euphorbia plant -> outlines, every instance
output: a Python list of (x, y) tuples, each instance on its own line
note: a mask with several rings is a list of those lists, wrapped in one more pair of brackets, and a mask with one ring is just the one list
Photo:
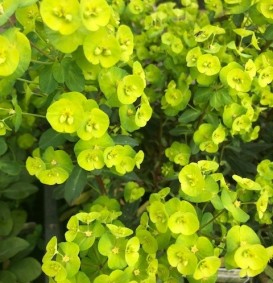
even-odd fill
[(272, 124), (271, 120), (273, 55), (272, 46), (273, 26), (272, 5), (266, 0), (205, 0), (202, 6), (193, 0), (182, 0), (178, 3), (142, 0), (120, 1), (37, 0), (25, 1), (1, 1), (0, 17), (3, 30), (0, 39), (1, 110), (0, 133), (6, 139), (13, 137), (27, 153), (24, 157), (27, 171), (43, 184), (53, 186), (57, 195), (76, 208), (77, 213), (69, 218), (64, 239), (52, 238), (47, 245), (41, 268), (52, 282), (68, 283), (109, 282), (216, 282), (218, 269), (223, 266), (228, 269), (239, 268), (241, 277), (256, 276), (264, 271), (273, 255), (272, 236), (272, 159)]

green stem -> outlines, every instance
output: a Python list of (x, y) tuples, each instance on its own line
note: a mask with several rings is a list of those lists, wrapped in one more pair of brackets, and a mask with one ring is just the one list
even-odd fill
[(4, 108), (0, 107), (0, 110), (3, 110), (8, 112), (12, 109), (9, 108), (8, 110), (8, 108)]
[(45, 65), (52, 65), (53, 63), (54, 62), (41, 61), (32, 59), (31, 62), (33, 63)]
[(55, 60), (49, 56), (46, 52), (41, 49), (32, 42), (30, 42), (31, 46), (34, 48), (43, 55), (47, 57), (49, 59), (54, 62)]
[(39, 118), (43, 118), (46, 119), (46, 116), (38, 114), (30, 113), (26, 112), (22, 112), (22, 115), (31, 116)]
[(16, 80), (24, 82), (33, 84), (37, 84), (38, 86), (39, 83), (32, 81), (20, 78), (17, 78)]
[(205, 227), (211, 223), (221, 215), (225, 210), (226, 209), (223, 209), (220, 211), (210, 220), (199, 228), (199, 230), (201, 230)]
[(13, 117), (15, 114), (11, 114), (13, 115), (10, 115), (2, 119), (1, 121), (3, 121), (3, 122)]

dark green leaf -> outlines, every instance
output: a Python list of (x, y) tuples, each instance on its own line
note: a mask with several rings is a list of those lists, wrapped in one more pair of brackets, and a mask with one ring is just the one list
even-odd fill
[(273, 25), (271, 24), (270, 26), (269, 24), (266, 30), (263, 35), (264, 35), (264, 38), (269, 41), (272, 41), (273, 37)]
[(27, 214), (25, 210), (21, 210), (17, 209), (19, 210), (14, 210), (11, 212), (11, 216), (13, 220), (13, 225), (12, 230), (10, 234), (12, 236), (16, 236), (22, 229), (27, 218)]
[(15, 255), (19, 252), (25, 249), (29, 246), (29, 243), (25, 240), (21, 238), (17, 237), (9, 237), (11, 238), (4, 239), (0, 241), (0, 262), (7, 260)]
[(272, 280), (273, 278), (273, 267), (272, 267), (268, 265), (265, 270), (265, 274), (271, 278)]
[(218, 109), (223, 106), (232, 103), (233, 100), (232, 99), (228, 92), (228, 90), (224, 89), (219, 91), (215, 91), (211, 94), (210, 101), (210, 105), (216, 109)]
[(0, 272), (0, 283), (16, 283), (16, 277), (12, 272), (5, 270), (1, 271)]
[(65, 142), (65, 138), (63, 134), (55, 132), (54, 130), (50, 128), (51, 129), (46, 130), (41, 136), (39, 142), (39, 146), (41, 149), (45, 149), (50, 146), (57, 147), (61, 145)]
[(10, 210), (8, 204), (4, 202), (1, 201), (0, 204), (0, 236), (8, 236), (12, 229), (13, 223)]
[(21, 125), (22, 121), (22, 111), (19, 105), (17, 103), (14, 108), (15, 108), (15, 113), (16, 111), (14, 118), (13, 116), (13, 121), (15, 132), (17, 132)]
[(15, 183), (10, 186), (3, 191), (3, 195), (7, 198), (15, 200), (20, 200), (26, 198), (30, 195), (38, 191), (37, 187), (30, 183), (26, 182), (18, 182), (16, 183)]
[(4, 138), (0, 138), (0, 157), (2, 155), (7, 151), (8, 147), (6, 142)]
[(190, 134), (194, 131), (192, 129), (185, 126), (178, 126), (174, 128), (169, 131), (169, 134), (173, 136), (178, 136), (188, 134)]
[(21, 170), (21, 167), (19, 163), (15, 161), (10, 161), (0, 160), (0, 171), (1, 171), (9, 175), (15, 176), (18, 175)]
[(137, 146), (139, 145), (138, 141), (135, 140), (135, 139), (128, 136), (120, 135), (119, 135), (112, 137), (112, 138), (115, 143), (115, 144), (124, 145), (129, 145), (133, 147)]
[(211, 91), (212, 92), (210, 88), (200, 87), (199, 88), (198, 87), (194, 93), (194, 95), (193, 100), (194, 104), (199, 106), (204, 105), (209, 101), (211, 95)]
[(207, 212), (203, 214), (201, 221), (202, 232), (205, 234), (210, 235), (212, 232), (213, 234), (213, 214), (209, 212)]
[(237, 27), (241, 27), (241, 25), (244, 19), (244, 14), (234, 14), (232, 18), (234, 23), (236, 26)]
[(87, 172), (80, 167), (79, 166), (75, 166), (70, 176), (65, 185), (65, 189), (64, 196), (67, 202), (70, 203), (75, 199), (80, 196), (87, 182)]
[(55, 80), (59, 83), (64, 83), (65, 79), (64, 76), (64, 72), (63, 65), (58, 62), (55, 62), (52, 67), (52, 73)]
[(54, 92), (57, 89), (58, 85), (57, 81), (54, 78), (53, 73), (52, 66), (46, 66), (40, 73), (39, 82), (41, 91), (45, 93), (50, 94)]
[(202, 113), (199, 109), (189, 109), (185, 110), (179, 118), (178, 121), (183, 124), (187, 124), (188, 123), (196, 120)]
[(31, 282), (32, 281), (36, 279), (41, 273), (41, 267), (39, 263), (36, 259), (29, 257), (28, 257), (18, 261), (11, 265), (10, 270), (11, 271), (16, 275), (18, 282), (23, 283)]
[(83, 75), (82, 71), (75, 62), (74, 62), (69, 58), (64, 58), (61, 63), (64, 71), (64, 77), (66, 86), (72, 91), (78, 91), (80, 92), (84, 90), (85, 83), (85, 79)]

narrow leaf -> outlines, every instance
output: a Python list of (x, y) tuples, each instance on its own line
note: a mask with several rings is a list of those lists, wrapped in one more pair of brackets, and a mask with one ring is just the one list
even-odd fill
[(29, 257), (28, 257), (18, 261), (17, 260), (14, 264), (13, 263), (9, 269), (14, 273), (19, 280), (19, 282), (31, 282), (37, 278), (41, 273), (41, 267), (39, 263), (36, 259)]
[(67, 202), (70, 203), (78, 197), (79, 197), (83, 190), (87, 182), (87, 172), (80, 167), (79, 166), (75, 166), (70, 176), (65, 185), (64, 192), (64, 196)]
[(39, 82), (41, 91), (45, 93), (50, 94), (54, 92), (57, 89), (58, 85), (57, 81), (55, 80), (53, 75), (52, 66), (46, 66), (40, 73)]
[(3, 194), (6, 198), (14, 200), (20, 200), (26, 198), (32, 194), (38, 191), (37, 187), (30, 183), (26, 182), (16, 182), (18, 183), (14, 183), (3, 191)]
[(113, 142), (114, 140), (115, 144), (124, 145), (129, 145), (133, 147), (138, 146), (139, 144), (135, 139), (128, 136), (120, 135), (116, 135), (118, 136), (113, 137)]
[(78, 65), (69, 58), (65, 58), (61, 63), (64, 71), (64, 78), (66, 86), (72, 91), (76, 91), (80, 92), (84, 90), (85, 83), (85, 79), (81, 69), (78, 66)]
[(39, 146), (41, 149), (45, 149), (50, 146), (57, 147), (61, 145), (65, 142), (65, 138), (63, 134), (55, 132), (54, 130), (50, 128), (41, 135), (39, 142)]
[(2, 155), (7, 151), (8, 147), (6, 141), (5, 142), (4, 138), (0, 138), (0, 157)]
[(178, 121), (181, 123), (186, 124), (190, 122), (194, 121), (203, 113), (199, 110), (197, 109), (188, 109), (186, 110), (185, 110), (179, 118)]
[(18, 237), (11, 237), (0, 241), (0, 262), (2, 262), (12, 257), (18, 253), (19, 252), (25, 249), (29, 246), (29, 243), (25, 240)]

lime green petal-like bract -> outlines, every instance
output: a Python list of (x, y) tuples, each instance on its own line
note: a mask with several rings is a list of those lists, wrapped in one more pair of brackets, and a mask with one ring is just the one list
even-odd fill
[(10, 43), (8, 39), (1, 35), (0, 36), (0, 76), (8, 76), (12, 74), (16, 69), (19, 63), (19, 53), (15, 46)]
[(46, 117), (50, 124), (51, 124), (52, 128), (58, 132), (69, 133), (73, 133), (77, 131), (81, 122), (83, 114), (83, 109), (82, 105), (73, 101), (63, 98), (59, 100), (50, 105), (47, 111)]
[(57, 1), (53, 0), (43, 0), (40, 5), (40, 12), (43, 20), (46, 25), (51, 29), (55, 31), (59, 31), (62, 35), (67, 35), (71, 34), (77, 30), (81, 25), (79, 13), (80, 8), (78, 0), (61, 0)]
[(111, 13), (110, 7), (109, 7), (108, 3), (104, 0), (81, 0), (80, 7), (80, 12), (81, 18), (83, 23), (86, 28), (87, 29), (91, 31), (95, 31), (99, 29), (99, 28), (107, 25), (110, 19)]
[(84, 53), (88, 61), (95, 65), (100, 63), (102, 67), (107, 68), (114, 66), (120, 59), (121, 55), (121, 50), (117, 39), (104, 28), (100, 28), (100, 29), (86, 36), (83, 46)]
[(77, 133), (80, 138), (84, 140), (88, 140), (92, 138), (93, 137), (98, 138), (104, 135), (106, 132), (108, 128), (110, 121), (109, 123), (109, 118), (106, 113), (105, 113), (101, 110), (97, 108), (93, 108), (90, 112), (86, 112), (85, 115), (84, 120), (81, 126), (78, 130)]

